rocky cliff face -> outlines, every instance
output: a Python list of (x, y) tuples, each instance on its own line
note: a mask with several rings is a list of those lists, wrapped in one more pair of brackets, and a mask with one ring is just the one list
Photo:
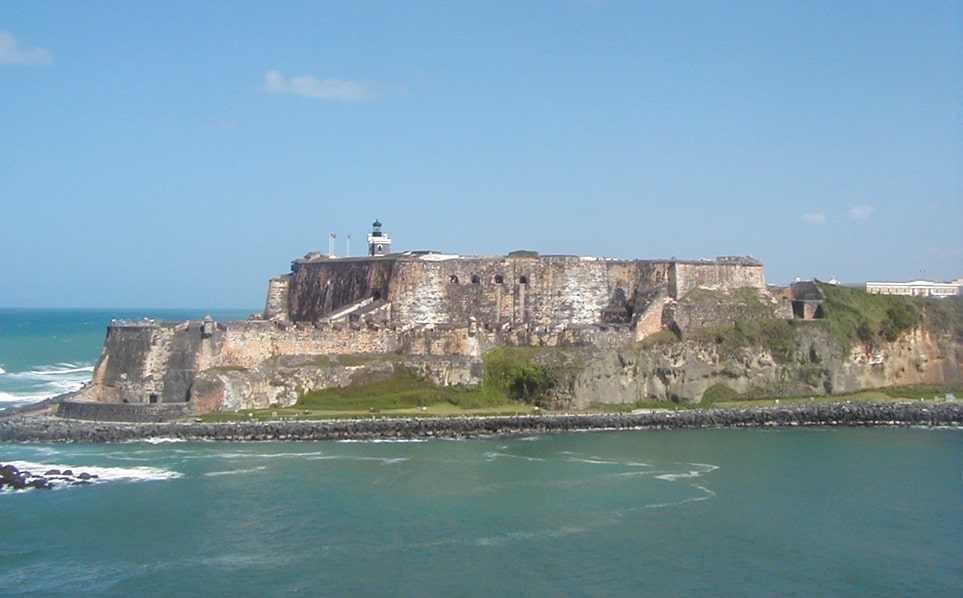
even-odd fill
[[(663, 286), (654, 285), (600, 303), (603, 322), (557, 329), (532, 323), (487, 325), (472, 317), (463, 325), (439, 324), (398, 326), (370, 321), (320, 322), (257, 321), (217, 323), (209, 320), (177, 324), (134, 321), (113, 324), (91, 383), (70, 398), (80, 403), (108, 405), (115, 410), (180, 409), (194, 413), (294, 405), (300, 396), (314, 390), (369, 382), (380, 376), (390, 377), (401, 367), (441, 386), (481, 384), (484, 372), (484, 356), (501, 347), (530, 348), (517, 354), (500, 380), (509, 388), (525, 388), (523, 399), (556, 408), (584, 408), (593, 403), (628, 404), (651, 400), (696, 403), (731, 395), (780, 397), (837, 394), (897, 385), (959, 383), (963, 377), (963, 335), (959, 323), (963, 315), (931, 306), (945, 316), (918, 319), (930, 328), (917, 326), (898, 335), (876, 333), (872, 327), (851, 336), (872, 341), (844, 348), (830, 332), (836, 320), (788, 320), (779, 317), (782, 304), (753, 286), (735, 290), (697, 288), (678, 300), (670, 298)], [(450, 282), (452, 298), (487, 293), (481, 281), (497, 277), (471, 262), (467, 273), (479, 271), (478, 282)], [(551, 281), (551, 268), (578, 258), (545, 259), (540, 275)], [(865, 317), (884, 310), (891, 321), (893, 306), (861, 305)], [(582, 315), (564, 310), (564, 318), (577, 321)], [(610, 274), (624, 266), (604, 264)], [(534, 278), (527, 278), (526, 288), (537, 286)], [(626, 323), (632, 313), (638, 325)], [(450, 259), (441, 264), (467, 264)], [(353, 265), (344, 276), (354, 276)], [(857, 305), (866, 298), (849, 299)]]
[(584, 408), (593, 403), (629, 404), (644, 400), (660, 400), (699, 403), (710, 388), (721, 384), (740, 395), (793, 396), (840, 394), (897, 385), (960, 382), (963, 369), (963, 350), (951, 337), (919, 328), (892, 342), (873, 347), (857, 346), (846, 352), (818, 322), (797, 328), (797, 347), (787, 356), (777, 356), (763, 348), (747, 348), (723, 353), (716, 344), (704, 341), (687, 341), (651, 348), (636, 345), (615, 351), (598, 351), (590, 358), (583, 370), (559, 388), (553, 401), (555, 407)]
[(440, 386), (455, 385), (476, 385), (480, 383), (483, 369), (480, 359), (464, 356), (437, 357), (427, 356), (415, 356), (404, 358), (396, 355), (361, 358), (346, 356), (340, 358), (302, 356), (284, 357), (267, 360), (252, 368), (212, 368), (198, 374), (191, 388), (191, 400), (199, 413), (294, 406), (299, 396), (314, 390), (347, 386), (393, 376), (398, 368), (406, 368)]
[[(917, 327), (893, 342), (843, 349), (821, 322), (797, 322), (795, 345), (786, 355), (758, 347), (729, 348), (711, 341), (685, 341), (660, 345), (600, 343), (512, 343), (541, 345), (546, 351), (540, 358), (540, 365), (579, 364), (566, 369), (544, 406), (559, 408), (584, 408), (593, 403), (628, 404), (649, 400), (700, 403), (709, 389), (747, 396), (797, 396), (838, 394), (896, 385), (959, 382), (963, 377), (963, 349), (952, 336)], [(351, 354), (347, 344), (337, 354), (317, 348), (311, 338), (340, 339), (340, 333), (264, 330), (265, 340), (245, 328), (235, 338), (223, 330), (204, 342), (198, 323), (171, 327), (138, 327), (112, 331), (92, 384), (77, 394), (79, 399), (109, 404), (130, 403), (132, 407), (159, 398), (161, 403), (188, 402), (196, 413), (294, 405), (298, 397), (313, 390), (350, 385), (379, 376), (389, 376), (402, 366), (440, 385), (474, 385), (482, 382), (484, 365), (477, 351), (414, 351), (405, 344), (400, 351), (384, 351), (379, 343), (365, 355)], [(279, 342), (289, 337), (291, 348)], [(188, 364), (190, 355), (198, 363)]]

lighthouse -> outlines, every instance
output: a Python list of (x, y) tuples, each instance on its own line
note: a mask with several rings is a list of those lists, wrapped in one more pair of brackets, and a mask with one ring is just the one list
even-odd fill
[(372, 231), (368, 234), (367, 238), (369, 250), (369, 256), (384, 256), (390, 253), (391, 241), (389, 236), (381, 230), (382, 223), (376, 219), (372, 226)]

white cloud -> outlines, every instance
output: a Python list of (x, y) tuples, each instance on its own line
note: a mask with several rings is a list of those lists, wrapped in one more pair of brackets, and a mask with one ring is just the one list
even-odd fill
[(331, 100), (353, 102), (369, 101), (375, 98), (374, 90), (368, 85), (355, 81), (350, 81), (335, 79), (319, 79), (309, 75), (296, 76), (287, 78), (277, 70), (270, 70), (265, 77), (265, 90), (270, 93), (280, 93), (298, 95), (323, 100)]
[(874, 214), (874, 207), (864, 204), (860, 205), (854, 206), (849, 209), (848, 216), (850, 220), (867, 220)]
[(806, 223), (811, 224), (822, 224), (826, 222), (826, 217), (824, 213), (806, 213), (801, 216), (801, 220)]
[(4, 30), (0, 29), (0, 64), (17, 65), (37, 65), (46, 64), (51, 59), (51, 53), (46, 49), (38, 47), (27, 49), (20, 46), (15, 36)]

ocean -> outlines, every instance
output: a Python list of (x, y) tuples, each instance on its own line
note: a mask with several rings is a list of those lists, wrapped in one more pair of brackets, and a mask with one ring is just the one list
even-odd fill
[(27, 404), (78, 389), (89, 380), (104, 343), (107, 327), (113, 319), (135, 319), (148, 318), (166, 321), (182, 321), (190, 319), (201, 319), (207, 314), (219, 320), (245, 319), (255, 310), (150, 309), (56, 309), (0, 308), (0, 409)]
[[(0, 462), (39, 472), (68, 468), (98, 476), (92, 485), (0, 493), (0, 595), (207, 596), (344, 595), (488, 596), (493, 595), (652, 596), (959, 596), (963, 588), (963, 431), (957, 429), (827, 428), (823, 429), (634, 431), (405, 442), (186, 443), (161, 441), (124, 444), (0, 444)], [(1, 310), (0, 364), (19, 379), (1, 386), (8, 403), (19, 403), (67, 387), (67, 371), (93, 367), (110, 317), (201, 317), (207, 312), (138, 314), (84, 310)]]

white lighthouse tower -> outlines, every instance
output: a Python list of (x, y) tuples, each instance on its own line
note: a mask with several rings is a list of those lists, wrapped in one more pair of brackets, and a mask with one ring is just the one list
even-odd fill
[(382, 225), (380, 221), (376, 220), (372, 225), (373, 229), (367, 236), (369, 251), (369, 256), (384, 256), (390, 254), (391, 240), (389, 235), (381, 230)]

